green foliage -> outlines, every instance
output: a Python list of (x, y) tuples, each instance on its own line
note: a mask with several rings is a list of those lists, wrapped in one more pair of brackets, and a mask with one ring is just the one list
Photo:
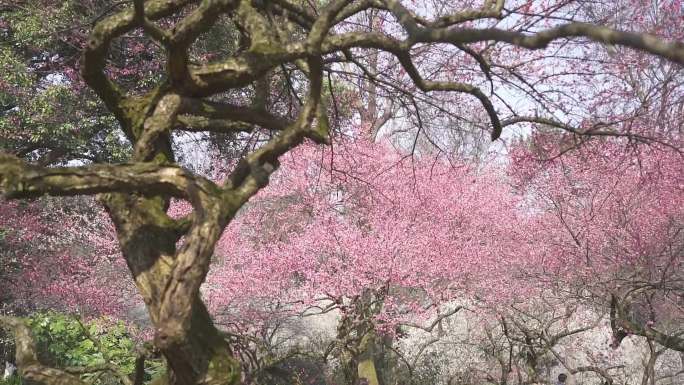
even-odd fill
[[(113, 364), (123, 373), (130, 375), (134, 372), (136, 355), (135, 350), (136, 343), (127, 326), (122, 322), (103, 317), (87, 322), (82, 322), (73, 316), (53, 312), (35, 313), (29, 320), (39, 351), (41, 360), (57, 367), (86, 367), (107, 364)], [(146, 361), (146, 378), (150, 379), (163, 371), (163, 365), (160, 361)], [(97, 379), (101, 381), (106, 380), (100, 372)], [(83, 377), (94, 377), (93, 373)]]
[(126, 372), (131, 372), (134, 367), (134, 357), (133, 353), (134, 343), (121, 321), (107, 327), (104, 326), (112, 321), (105, 319), (97, 319), (87, 323), (83, 323), (76, 318), (71, 316), (52, 312), (38, 313), (29, 318), (34, 335), (42, 353), (47, 353), (47, 359), (53, 362), (58, 366), (91, 366), (112, 363), (120, 367)]
[(68, 28), (73, 27), (72, 21), (78, 20), (78, 2), (73, 0), (69, 1), (51, 2), (47, 3), (40, 1), (30, 0), (23, 3), (20, 7), (16, 7), (12, 12), (7, 12), (5, 17), (7, 21), (12, 27), (12, 40), (15, 46), (22, 47), (30, 50), (48, 46), (52, 44), (60, 43), (59, 39), (58, 32)]
[(129, 153), (130, 147), (124, 140), (116, 121), (92, 93), (85, 88), (76, 75), (82, 35), (75, 26), (83, 25), (91, 11), (80, 2), (71, 0), (58, 2), (48, 1), (27, 1), (0, 14), (0, 104), (0, 151), (7, 152), (35, 161), (43, 160), (49, 163), (63, 163), (75, 159), (83, 161), (122, 161)]
[[(27, 67), (13, 51), (13, 50), (5, 46), (0, 46), (0, 82), (11, 84), (18, 87), (23, 87), (30, 86), (34, 80), (34, 76), (29, 72)], [(4, 100), (0, 95), (0, 102), (4, 102)]]
[(15, 375), (10, 377), (6, 379), (4, 379), (0, 377), (0, 385), (23, 385), (22, 381), (20, 377)]
[(235, 26), (229, 18), (222, 18), (215, 24), (198, 39), (197, 43), (193, 45), (192, 49), (190, 53), (193, 60), (201, 61), (204, 60), (219, 60), (224, 59), (235, 53), (238, 48), (239, 42), (239, 37)]

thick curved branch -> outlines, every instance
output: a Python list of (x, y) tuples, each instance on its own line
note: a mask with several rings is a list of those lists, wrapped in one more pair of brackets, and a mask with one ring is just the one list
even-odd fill
[(366, 48), (376, 48), (390, 52), (407, 51), (416, 44), (423, 43), (467, 44), (487, 41), (502, 42), (529, 49), (544, 49), (552, 42), (559, 39), (583, 37), (593, 41), (608, 44), (625, 46), (659, 56), (680, 64), (684, 64), (684, 43), (677, 41), (667, 41), (652, 35), (621, 31), (585, 23), (570, 23), (561, 26), (530, 34), (493, 28), (484, 29), (466, 28), (455, 28), (451, 29), (437, 28), (419, 28), (417, 32), (406, 40), (398, 40), (376, 32), (352, 32), (331, 36), (323, 42), (323, 52), (330, 53), (353, 47)]
[[(109, 46), (112, 40), (135, 28), (139, 20), (134, 9), (129, 8), (98, 22), (90, 35), (86, 46), (83, 52), (81, 74), (86, 82), (103, 101), (108, 108), (123, 125), (130, 120), (123, 106), (124, 93), (104, 72), (109, 50)], [(150, 20), (156, 20), (171, 15), (178, 10), (193, 2), (193, 0), (154, 0), (145, 2), (144, 16)]]
[(190, 76), (193, 83), (185, 86), (182, 91), (184, 95), (199, 97), (207, 96), (233, 88), (248, 86), (269, 71), (285, 63), (291, 62), (306, 57), (306, 50), (304, 45), (300, 43), (293, 43), (284, 46), (272, 47), (270, 52), (246, 52), (219, 62), (198, 66), (190, 66)]
[(134, 16), (138, 24), (141, 25), (145, 32), (147, 32), (151, 37), (164, 46), (169, 46), (170, 42), (170, 33), (163, 29), (155, 25), (146, 17), (144, 7), (144, 0), (134, 0)]
[[(307, 137), (318, 143), (329, 143), (329, 125), (327, 115), (321, 101), (323, 71), (321, 60), (311, 59), (308, 63), (309, 69), (310, 87), (308, 97), (299, 115), (297, 120), (264, 145), (241, 160), (224, 185), (235, 196), (235, 203), (241, 205), (268, 183), (269, 177), (279, 165), (278, 158), (299, 144)], [(240, 206), (236, 206), (233, 210), (237, 210)], [(315, 126), (313, 120), (317, 120)], [(231, 210), (231, 215), (235, 212)]]
[[(232, 88), (247, 86), (274, 68), (286, 63), (306, 58), (312, 54), (316, 56), (321, 55), (322, 45), (330, 30), (336, 21), (336, 17), (343, 8), (351, 2), (347, 0), (338, 0), (332, 2), (325, 7), (312, 25), (306, 43), (299, 42), (288, 44), (283, 44), (271, 38), (266, 22), (259, 13), (245, 2), (241, 3), (238, 12), (249, 30), (253, 34), (250, 49), (242, 54), (220, 62), (189, 68), (189, 82), (185, 82), (182, 88), (182, 94), (198, 97), (211, 95)], [(178, 63), (179, 68), (175, 68), (170, 62), (171, 72), (186, 70)]]
[(453, 29), (423, 29), (415, 37), (415, 42), (430, 43), (443, 42), (441, 43), (463, 44), (487, 41), (503, 42), (529, 49), (544, 49), (553, 41), (565, 38), (572, 38), (583, 37), (593, 41), (608, 44), (625, 46), (656, 55), (684, 65), (684, 43), (677, 41), (666, 41), (649, 34), (620, 31), (605, 27), (584, 23), (571, 23), (532, 34), (526, 34), (514, 31), (508, 31), (496, 28), (482, 29), (459, 28)]
[(247, 123), (234, 121), (225, 119), (211, 119), (204, 117), (189, 115), (182, 115), (177, 117), (177, 124), (175, 129), (193, 132), (204, 132), (206, 131), (218, 133), (226, 133), (251, 132), (255, 130), (255, 126)]
[(163, 166), (147, 163), (139, 163), (112, 165), (94, 165), (78, 167), (65, 167), (47, 168), (30, 165), (13, 156), (0, 154), (0, 189), (8, 198), (22, 198), (46, 195), (64, 196), (79, 195), (91, 195), (100, 193), (117, 192), (139, 193), (146, 195), (166, 195), (186, 199), (195, 203), (219, 194), (218, 188), (213, 182), (192, 174), (179, 166)]
[(309, 30), (315, 21), (315, 15), (309, 12), (298, 4), (292, 3), (286, 0), (273, 0), (271, 2), (277, 5), (276, 11), (287, 16), (290, 20), (296, 23), (306, 29)]
[[(303, 44), (286, 45), (279, 41), (269, 23), (259, 11), (246, 1), (215, 0), (203, 2), (201, 6), (177, 25), (172, 40), (169, 53), (169, 70), (173, 85), (180, 87), (180, 93), (191, 96), (207, 96), (231, 88), (246, 86), (281, 64), (304, 57), (305, 51)], [(234, 10), (240, 25), (249, 33), (250, 47), (246, 52), (223, 61), (198, 67), (188, 66), (188, 46), (222, 14)]]
[(490, 119), (492, 126), (492, 130), (491, 137), (493, 141), (500, 137), (502, 130), (502, 125), (495, 109), (490, 99), (478, 88), (469, 84), (454, 82), (445, 82), (431, 81), (423, 79), (413, 64), (409, 53), (401, 51), (396, 54), (402, 65), (418, 88), (423, 92), (434, 91), (447, 91), (465, 93), (471, 94), (477, 98), (485, 109)]
[(207, 101), (196, 99), (185, 99), (179, 114), (184, 115), (194, 116), (199, 118), (225, 120), (236, 122), (241, 122), (260, 126), (270, 130), (281, 131), (295, 123), (285, 118), (275, 115), (263, 109), (243, 106), (238, 106), (225, 103)]
[(321, 46), (332, 27), (334, 26), (337, 15), (348, 5), (353, 2), (350, 0), (333, 0), (322, 10), (313, 24), (308, 35), (307, 44), (310, 51), (315, 54), (320, 54)]
[(488, 18), (501, 18), (505, 0), (496, 0), (495, 4), (493, 0), (486, 0), (481, 9), (469, 9), (453, 14), (444, 16), (437, 19), (429, 24), (430, 27), (439, 28), (443, 28), (470, 21)]
[(238, 3), (234, 0), (212, 0), (203, 2), (187, 16), (177, 23), (173, 30), (173, 34), (169, 37), (168, 50), (168, 72), (172, 84), (181, 88), (188, 89), (194, 89), (195, 85), (188, 67), (189, 61), (189, 55), (188, 50), (190, 46), (200, 35), (211, 27), (222, 13), (227, 12), (235, 8)]

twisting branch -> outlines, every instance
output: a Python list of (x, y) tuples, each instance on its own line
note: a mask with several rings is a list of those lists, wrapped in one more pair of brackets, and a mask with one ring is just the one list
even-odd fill
[(643, 326), (629, 319), (625, 306), (615, 294), (611, 294), (611, 309), (610, 313), (611, 329), (613, 333), (613, 347), (617, 348), (622, 340), (631, 334), (641, 336), (658, 343), (663, 346), (676, 351), (684, 352), (684, 338), (677, 335), (669, 335), (657, 330), (652, 327), (647, 325)]
[(146, 17), (144, 7), (144, 0), (134, 0), (134, 7), (135, 19), (138, 24), (142, 26), (145, 32), (146, 32), (158, 42), (164, 46), (168, 47), (170, 43), (171, 34), (161, 28), (160, 28), (155, 25)]
[(583, 37), (600, 43), (625, 46), (660, 56), (684, 65), (684, 43), (677, 41), (665, 41), (653, 35), (614, 30), (610, 28), (584, 23), (570, 23), (558, 27), (545, 30), (529, 35), (524, 33), (493, 28), (483, 29), (458, 28), (452, 29), (424, 29), (415, 36), (415, 42), (430, 43), (438, 42), (455, 44), (459, 43), (463, 44), (487, 41), (502, 42), (529, 49), (544, 49), (552, 42), (559, 39)]
[(177, 117), (177, 125), (173, 128), (175, 129), (192, 132), (202, 132), (206, 131), (210, 132), (221, 133), (253, 132), (256, 128), (254, 125), (242, 122), (223, 119), (213, 119), (190, 115), (182, 115)]
[(211, 181), (193, 174), (178, 166), (163, 166), (147, 163), (137, 163), (113, 165), (100, 164), (78, 167), (61, 167), (49, 168), (30, 165), (13, 156), (0, 154), (0, 189), (8, 198), (23, 198), (40, 196), (47, 194), (57, 196), (90, 195), (102, 193), (119, 192), (136, 193), (149, 196), (164, 195), (187, 199), (192, 202), (200, 203), (212, 196), (219, 194), (217, 186)]
[(454, 82), (443, 82), (424, 80), (419, 73), (413, 64), (410, 56), (407, 52), (403, 52), (398, 53), (398, 58), (402, 65), (418, 88), (425, 92), (432, 91), (447, 91), (465, 93), (471, 94), (477, 98), (485, 109), (491, 121), (492, 127), (491, 139), (495, 140), (500, 137), (502, 130), (502, 125), (495, 109), (490, 99), (478, 88), (469, 84)]
[(415, 45), (420, 43), (467, 44), (490, 41), (505, 43), (528, 49), (544, 49), (553, 41), (572, 38), (586, 38), (592, 41), (607, 44), (625, 46), (659, 56), (680, 64), (684, 64), (684, 43), (677, 41), (666, 41), (652, 35), (621, 31), (585, 23), (571, 23), (530, 34), (493, 28), (478, 29), (474, 28), (425, 28), (417, 27), (414, 33), (405, 40), (400, 40), (375, 32), (350, 32), (328, 37), (323, 44), (323, 50), (326, 54), (353, 47), (375, 48), (394, 53), (402, 51), (406, 52)]
[[(320, 100), (322, 89), (322, 65), (319, 60), (309, 60), (311, 86), (308, 97), (297, 120), (260, 148), (243, 158), (226, 182), (225, 187), (239, 197), (239, 202), (244, 202), (257, 192), (261, 187), (265, 186), (271, 173), (279, 166), (278, 157), (297, 145), (307, 137), (319, 143), (329, 143), (329, 134), (328, 119)], [(314, 119), (318, 120), (313, 128)]]
[[(102, 100), (107, 107), (116, 117), (122, 125), (125, 132), (131, 122), (130, 111), (124, 106), (125, 94), (104, 72), (111, 41), (136, 27), (138, 19), (136, 18), (134, 9), (126, 9), (98, 22), (91, 33), (83, 54), (83, 65), (81, 69), (81, 74), (86, 82)], [(170, 15), (189, 4), (195, 0), (153, 0), (145, 2), (144, 16), (150, 20), (156, 20)]]
[(493, 0), (486, 0), (480, 9), (469, 9), (453, 14), (444, 16), (437, 19), (429, 24), (430, 27), (439, 28), (443, 28), (479, 19), (496, 18), (501, 18), (505, 0), (496, 0), (495, 4)]
[(441, 323), (445, 319), (457, 313), (465, 307), (462, 306), (457, 306), (457, 307), (437, 316), (428, 326), (423, 325), (414, 323), (401, 323), (402, 326), (406, 326), (423, 330), (429, 333), (433, 331), (435, 327)]
[(217, 120), (221, 120), (246, 123), (253, 125), (257, 125), (269, 130), (281, 131), (295, 123), (288, 119), (273, 114), (261, 108), (256, 108), (244, 106), (239, 106), (226, 103), (213, 102), (196, 99), (185, 98), (178, 114), (188, 115), (188, 118), (183, 117), (182, 119), (187, 119), (193, 117)]

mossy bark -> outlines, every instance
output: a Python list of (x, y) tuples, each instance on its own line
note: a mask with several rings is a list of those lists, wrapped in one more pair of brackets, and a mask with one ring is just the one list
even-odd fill
[[(156, 344), (168, 362), (169, 370), (167, 382), (172, 385), (188, 385), (201, 384), (222, 385), (235, 384), (240, 381), (240, 365), (233, 356), (229, 346), (215, 326), (206, 307), (199, 297), (198, 293), (193, 294), (194, 298), (188, 302), (191, 308), (177, 314), (178, 318), (169, 317), (163, 310), (169, 305), (162, 302), (164, 293), (173, 277), (174, 268), (177, 264), (176, 245), (179, 235), (173, 224), (164, 213), (166, 202), (160, 198), (152, 199), (120, 194), (110, 194), (100, 198), (106, 206), (114, 222), (125, 259), (148, 309), (151, 321), (155, 328)], [(185, 323), (182, 318), (184, 313), (190, 314), (190, 321)], [(173, 328), (173, 333), (167, 331)]]
[(360, 351), (361, 353), (358, 358), (357, 370), (359, 381), (364, 379), (367, 381), (367, 385), (380, 385), (375, 362), (376, 356), (376, 335), (374, 331), (371, 331), (365, 335), (361, 342)]

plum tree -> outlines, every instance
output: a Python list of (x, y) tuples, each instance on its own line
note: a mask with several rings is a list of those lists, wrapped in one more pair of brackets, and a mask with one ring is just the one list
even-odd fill
[[(555, 64), (587, 57), (582, 48), (592, 43), (628, 47), (684, 65), (684, 45), (674, 37), (650, 34), (643, 30), (625, 31), (590, 23), (582, 1), (531, 1), (435, 2), (425, 5), (393, 0), (335, 0), (327, 2), (220, 0), (134, 0), (132, 6), (117, 8), (97, 19), (84, 45), (80, 70), (83, 79), (117, 121), (132, 150), (127, 163), (97, 163), (63, 167), (43, 167), (10, 155), (0, 155), (0, 188), (8, 198), (25, 198), (43, 195), (98, 195), (113, 221), (124, 258), (147, 307), (155, 330), (155, 343), (168, 361), (170, 384), (232, 384), (240, 381), (240, 371), (227, 342), (221, 337), (200, 297), (200, 288), (209, 271), (216, 241), (241, 207), (268, 183), (270, 175), (278, 168), (280, 157), (308, 139), (320, 144), (331, 143), (331, 114), (335, 114), (333, 79), (364, 78), (391, 91), (404, 106), (406, 124), (420, 131), (425, 125), (422, 112), (437, 111), (458, 121), (462, 113), (471, 121), (484, 114), (492, 139), (500, 138), (503, 127), (521, 123), (550, 124), (580, 136), (620, 136), (642, 141), (655, 140), (645, 133), (634, 134), (618, 124), (581, 127), (533, 112), (552, 110), (567, 100), (531, 97), (534, 107), (524, 106), (520, 115), (507, 99), (516, 97), (515, 93), (495, 94), (496, 106), (483, 87), (506, 89), (529, 82), (520, 71), (550, 78), (539, 69), (563, 68)], [(252, 142), (223, 183), (215, 183), (177, 164), (171, 137), (175, 130), (251, 134)], [(139, 34), (163, 49), (164, 73), (147, 90), (112, 77), (112, 46), (125, 34)], [(61, 371), (40, 365), (30, 353), (31, 343), (18, 320), (2, 318), (17, 331), (20, 370), (26, 378), (48, 383), (80, 383), (79, 379)], [(195, 46), (212, 27), (228, 24), (235, 27), (236, 44), (211, 57), (196, 55)], [(193, 208), (192, 214), (177, 220), (166, 215), (171, 197), (187, 200)], [(383, 28), (369, 30), (356, 22), (359, 15), (372, 11), (383, 14)], [(358, 58), (370, 49), (382, 56), (377, 73), (370, 72)], [(274, 99), (267, 91), (272, 78), (282, 79), (288, 92)], [(568, 49), (568, 41), (578, 43)], [(576, 57), (566, 59), (569, 51)]]

